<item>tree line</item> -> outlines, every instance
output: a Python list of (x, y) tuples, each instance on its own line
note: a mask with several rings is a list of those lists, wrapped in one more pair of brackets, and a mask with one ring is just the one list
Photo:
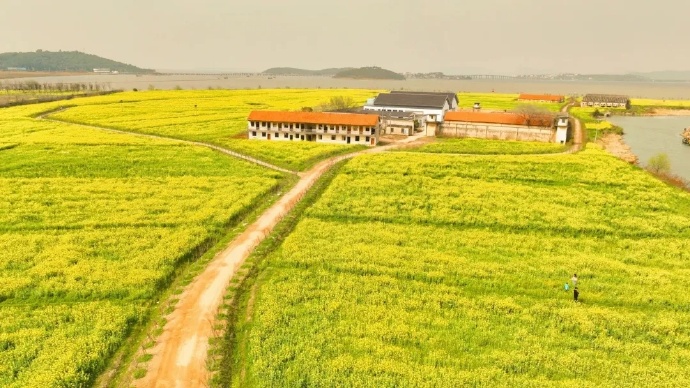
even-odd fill
[(110, 83), (96, 83), (92, 82), (84, 83), (66, 83), (60, 82), (56, 83), (38, 82), (33, 80), (21, 81), (12, 80), (14, 81), (0, 81), (0, 90), (8, 94), (11, 92), (32, 93), (44, 93), (48, 94), (61, 93), (90, 93), (108, 91), (112, 90)]

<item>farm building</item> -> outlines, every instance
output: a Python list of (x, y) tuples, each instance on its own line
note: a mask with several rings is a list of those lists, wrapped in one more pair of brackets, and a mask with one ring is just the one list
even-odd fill
[(630, 101), (629, 97), (621, 95), (595, 94), (588, 94), (583, 97), (581, 104), (582, 107), (615, 107), (629, 109), (630, 107)]
[(568, 139), (569, 117), (567, 114), (560, 114), (557, 116), (556, 127), (556, 137), (555, 142), (561, 144), (565, 144)]
[(562, 103), (565, 101), (565, 97), (562, 95), (540, 94), (520, 94), (518, 101), (529, 102), (552, 103)]
[(324, 143), (345, 144), (355, 144), (375, 146), (378, 142), (379, 132), (379, 115), (374, 114), (305, 112), (253, 111), (248, 118), (248, 139), (283, 141), (312, 141)]
[(422, 92), (398, 91), (391, 91), (390, 94), (416, 94), (439, 95), (444, 95), (448, 98), (449, 104), (449, 109), (453, 111), (458, 109), (459, 104), (459, 100), (456, 93), (450, 92), (428, 92), (420, 91)]
[(550, 142), (555, 141), (554, 117), (550, 115), (528, 116), (516, 113), (492, 112), (459, 111), (457, 112), (447, 112), (440, 132), (442, 136), (481, 138), (490, 139)]
[(407, 93), (400, 92), (396, 93), (381, 93), (375, 99), (368, 101), (363, 110), (391, 112), (400, 112), (413, 113), (420, 127), (429, 136), (434, 136), (441, 123), (446, 112), (450, 111), (451, 103), (446, 93), (431, 94), (423, 93)]
[(413, 135), (415, 130), (415, 117), (414, 113), (408, 112), (390, 112), (383, 111), (379, 112), (381, 128), (381, 134), (390, 135)]

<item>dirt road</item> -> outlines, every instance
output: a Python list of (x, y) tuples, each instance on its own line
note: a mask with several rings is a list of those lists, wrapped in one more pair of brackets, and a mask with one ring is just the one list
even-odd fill
[[(585, 138), (584, 134), (580, 120), (576, 118), (571, 116), (573, 125), (573, 146), (565, 153), (575, 153), (581, 151), (585, 142)], [(561, 109), (561, 113), (568, 113), (569, 109), (574, 106), (574, 103), (570, 103), (566, 105)]]
[(183, 387), (206, 387), (209, 377), (206, 366), (209, 340), (214, 334), (213, 328), (218, 310), (223, 300), (228, 284), (238, 269), (259, 243), (268, 236), (276, 225), (295, 205), (319, 178), (324, 173), (336, 163), (360, 154), (382, 152), (417, 140), (419, 137), (412, 137), (399, 143), (332, 158), (318, 164), (310, 170), (302, 174), (298, 183), (275, 204), (231, 243), (226, 249), (216, 256), (203, 272), (188, 285), (181, 295), (175, 309), (167, 318), (168, 322), (151, 352), (154, 356), (149, 363), (146, 376), (135, 383), (136, 387), (158, 387), (162, 388)]

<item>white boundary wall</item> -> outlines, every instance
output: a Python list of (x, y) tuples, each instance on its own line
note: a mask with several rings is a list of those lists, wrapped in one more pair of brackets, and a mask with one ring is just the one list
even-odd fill
[(445, 121), (437, 134), (447, 137), (494, 139), (501, 140), (511, 140), (528, 141), (551, 142), (555, 141), (555, 130), (549, 127), (526, 126), (498, 124)]

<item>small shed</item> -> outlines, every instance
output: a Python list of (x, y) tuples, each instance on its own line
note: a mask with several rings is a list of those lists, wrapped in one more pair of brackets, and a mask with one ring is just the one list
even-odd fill
[(556, 138), (555, 142), (559, 144), (565, 144), (568, 138), (569, 116), (566, 114), (559, 114), (556, 119)]

